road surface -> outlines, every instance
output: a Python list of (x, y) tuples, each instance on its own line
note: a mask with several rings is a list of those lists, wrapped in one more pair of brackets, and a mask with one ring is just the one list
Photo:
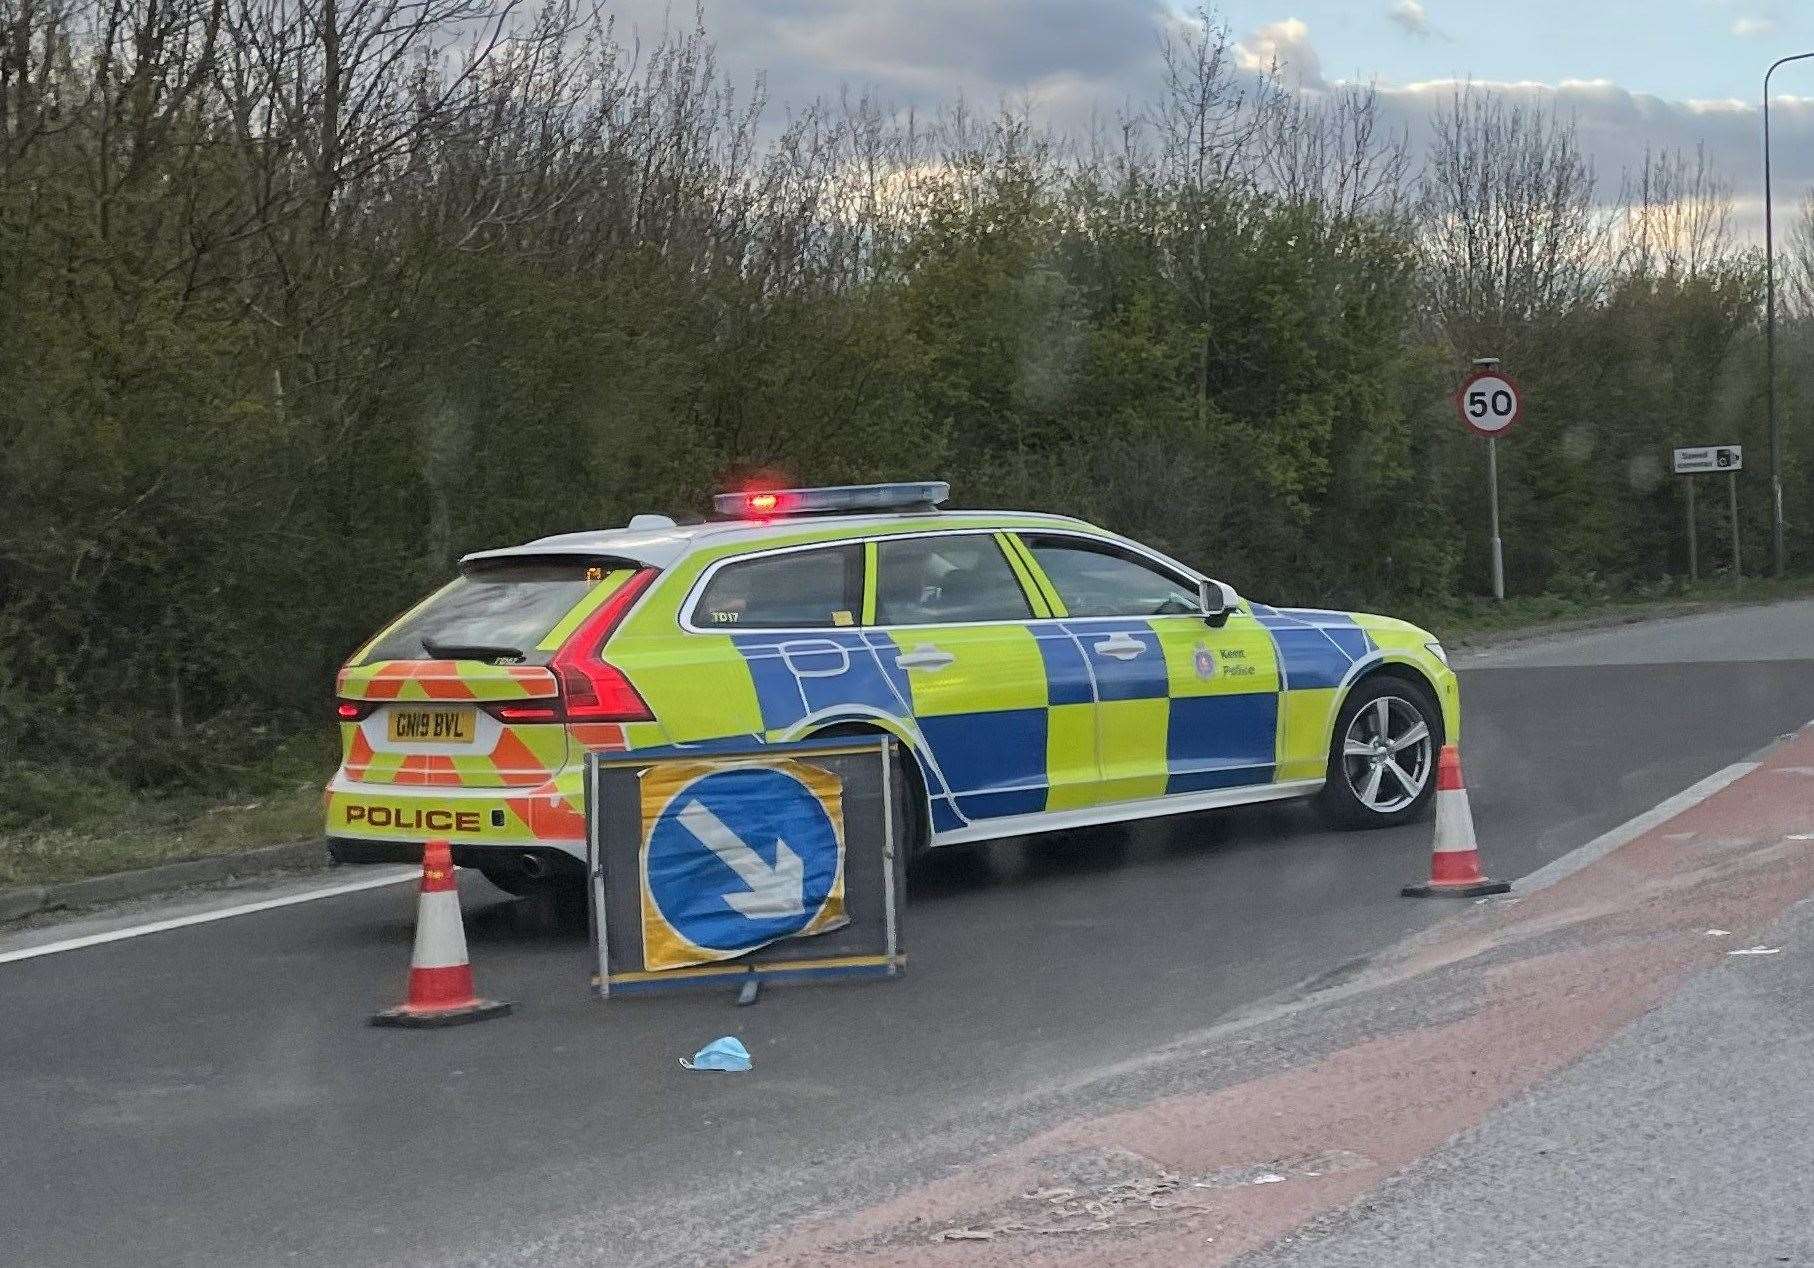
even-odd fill
[(1690, 980), (1679, 993), (1563, 1074), (1407, 1170), (1393, 1185), (1243, 1268), (1371, 1268), (1384, 1264), (1616, 1264), (1663, 1268), (1814, 1263), (1814, 1225), (1808, 1192), (1814, 1164), (1814, 1007), (1808, 994), (1814, 950), (1814, 903), (1803, 902), (1766, 933), (1760, 945), (1775, 954), (1737, 957)]
[[(1397, 887), (1426, 874), (1429, 826), (1355, 836), (1324, 831), (1306, 809), (1286, 805), (1144, 825), (1120, 848), (1058, 838), (934, 856), (913, 878), (905, 929), (912, 967), (897, 983), (771, 991), (751, 1010), (718, 996), (594, 1002), (583, 929), (465, 877), (466, 926), (482, 991), (517, 1003), (509, 1019), (432, 1034), (368, 1030), (364, 1016), (398, 997), (410, 951), (414, 896), (407, 885), (372, 890), (0, 965), (1, 1263), (703, 1263), (729, 1261), (796, 1216), (854, 1206), (1050, 1120), (1122, 1096), (1143, 1055), (1300, 983), (1335, 973), (1441, 917), (1448, 906), (1398, 899)], [(1814, 717), (1814, 619), (1802, 604), (1744, 610), (1522, 645), (1464, 664), (1467, 775), (1489, 872), (1521, 877)], [(749, 1075), (691, 1075), (676, 1060), (724, 1033), (739, 1034), (756, 1058)]]

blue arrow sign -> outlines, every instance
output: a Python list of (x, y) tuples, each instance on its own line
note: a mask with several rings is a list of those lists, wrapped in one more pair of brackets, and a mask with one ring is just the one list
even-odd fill
[(817, 918), (836, 884), (841, 862), (840, 835), (820, 798), (800, 780), (779, 769), (756, 767), (714, 771), (681, 786), (669, 799), (650, 830), (645, 863), (646, 886), (661, 915), (675, 931), (698, 947), (725, 952), (740, 952), (804, 930)]

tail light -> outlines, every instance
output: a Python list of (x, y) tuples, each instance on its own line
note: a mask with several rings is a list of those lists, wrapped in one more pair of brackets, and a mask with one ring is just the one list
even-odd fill
[(372, 713), (378, 705), (375, 701), (341, 699), (337, 702), (335, 708), (336, 719), (341, 722), (355, 723), (361, 721)]
[(601, 659), (602, 648), (628, 611), (657, 574), (649, 568), (635, 574), (573, 633), (548, 663), (560, 683), (559, 717), (546, 719), (579, 722), (625, 722), (654, 720), (646, 703), (621, 671)]
[(561, 720), (561, 711), (557, 701), (544, 703), (538, 702), (511, 704), (492, 704), (486, 706), (491, 713), (502, 721), (509, 723), (553, 722)]

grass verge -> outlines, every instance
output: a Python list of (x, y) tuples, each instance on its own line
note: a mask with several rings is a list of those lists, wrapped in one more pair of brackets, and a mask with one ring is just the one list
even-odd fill
[(321, 833), (321, 784), (314, 783), (244, 800), (213, 800), (202, 797), (134, 799), (128, 808), (78, 827), (31, 827), (0, 834), (0, 888), (31, 884), (48, 884), (319, 837)]
[(11, 763), (0, 769), (0, 888), (61, 882), (321, 837), (321, 788), (333, 769), (337, 754), (333, 736), (318, 731), (296, 735), (276, 745), (259, 761), (243, 766), (216, 765), (218, 783), (212, 788), (136, 792), (104, 771), (75, 764)]
[(1803, 576), (1780, 579), (1747, 579), (1737, 587), (1729, 581), (1707, 581), (1692, 585), (1685, 583), (1664, 593), (1585, 598), (1554, 595), (1513, 596), (1500, 603), (1488, 598), (1471, 598), (1439, 609), (1397, 613), (1435, 632), (1447, 646), (1468, 647), (1548, 634), (1809, 597), (1814, 594), (1814, 577)]

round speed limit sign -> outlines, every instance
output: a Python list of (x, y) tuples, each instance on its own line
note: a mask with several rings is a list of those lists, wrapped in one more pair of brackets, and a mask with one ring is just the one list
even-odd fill
[(1477, 434), (1491, 438), (1509, 431), (1521, 418), (1521, 399), (1518, 389), (1511, 379), (1499, 371), (1482, 369), (1473, 373), (1464, 382), (1456, 398), (1457, 408), (1463, 422)]

